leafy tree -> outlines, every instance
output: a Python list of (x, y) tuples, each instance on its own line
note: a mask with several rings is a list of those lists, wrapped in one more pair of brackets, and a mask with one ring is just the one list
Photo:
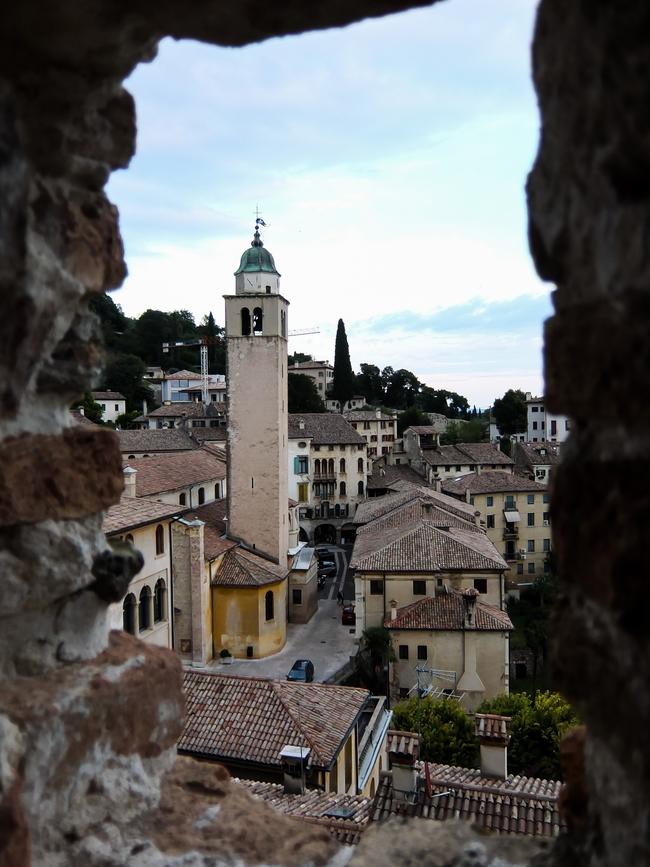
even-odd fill
[(102, 410), (101, 405), (94, 400), (90, 392), (85, 392), (82, 400), (73, 404), (73, 408), (82, 408), (84, 416), (94, 423), (102, 423)]
[(412, 407), (397, 415), (397, 425), (398, 435), (401, 436), (406, 428), (413, 426), (429, 425), (430, 421), (427, 415), (422, 412), (415, 407)]
[(527, 430), (527, 411), (525, 395), (523, 391), (519, 390), (509, 389), (502, 397), (494, 401), (493, 412), (499, 431), (503, 434), (509, 435)]
[(333, 377), (333, 382), (331, 390), (331, 395), (334, 399), (339, 401), (340, 411), (344, 411), (346, 402), (354, 396), (356, 382), (350, 361), (349, 348), (343, 320), (339, 319), (337, 328)]
[(307, 412), (324, 412), (326, 409), (325, 405), (318, 392), (316, 384), (313, 378), (303, 374), (289, 373), (288, 378), (288, 410), (290, 413)]
[(385, 401), (388, 406), (398, 409), (405, 409), (415, 405), (423, 385), (413, 373), (405, 369), (399, 369), (394, 371), (387, 378), (385, 396)]
[(288, 361), (289, 365), (304, 362), (313, 361), (313, 356), (304, 353), (298, 352), (294, 352), (288, 356)]
[(209, 338), (210, 342), (208, 346), (208, 359), (209, 371), (212, 373), (225, 373), (226, 369), (226, 350), (225, 329), (216, 324), (213, 314), (210, 312), (208, 315), (204, 316), (200, 326), (197, 327), (197, 331), (200, 336)]
[(506, 436), (502, 436), (499, 443), (500, 449), (505, 455), (511, 456), (512, 448), (512, 442), (509, 436), (505, 435)]
[(475, 419), (471, 421), (454, 421), (450, 423), (445, 433), (441, 435), (440, 440), (441, 444), (447, 445), (462, 442), (470, 443), (475, 442), (482, 442), (485, 438), (485, 425), (480, 421)]
[(131, 429), (133, 427), (135, 420), (141, 413), (137, 410), (132, 410), (134, 411), (123, 413), (116, 418), (115, 426), (121, 430)]
[(120, 349), (125, 333), (133, 323), (124, 314), (120, 306), (114, 302), (109, 294), (103, 293), (90, 295), (89, 307), (100, 319), (105, 345), (110, 349)]
[(362, 363), (360, 367), (360, 372), (356, 377), (356, 391), (365, 397), (368, 404), (379, 403), (383, 401), (383, 395), (382, 380), (380, 370), (377, 366), (372, 364)]
[(396, 729), (419, 732), (421, 736), (421, 758), (429, 761), (471, 768), (477, 766), (478, 748), (473, 722), (457, 702), (446, 699), (434, 699), (429, 696), (423, 698), (415, 697), (395, 705), (391, 726)]
[(511, 637), (511, 650), (525, 649), (531, 654), (533, 663), (533, 684), (540, 670), (544, 669), (550, 646), (550, 621), (558, 590), (558, 584), (551, 560), (551, 570), (538, 577), (532, 586), (521, 590), (519, 599), (510, 599), (507, 605), (508, 613), (515, 627)]
[(367, 627), (363, 632), (355, 661), (356, 675), (362, 684), (376, 694), (386, 694), (388, 663), (395, 659), (389, 630), (382, 626)]
[(508, 765), (510, 773), (549, 779), (562, 779), (559, 752), (559, 743), (563, 735), (580, 722), (568, 702), (557, 692), (537, 692), (533, 698), (524, 693), (504, 694), (482, 703), (477, 712), (505, 715), (512, 718), (511, 739), (508, 749)]
[(150, 388), (143, 383), (143, 376), (146, 371), (146, 365), (141, 359), (134, 355), (116, 355), (109, 362), (105, 370), (104, 379), (107, 388), (120, 392), (125, 396), (127, 413), (136, 410), (141, 411), (143, 399), (147, 401), (148, 406), (153, 407), (154, 403), (153, 393)]

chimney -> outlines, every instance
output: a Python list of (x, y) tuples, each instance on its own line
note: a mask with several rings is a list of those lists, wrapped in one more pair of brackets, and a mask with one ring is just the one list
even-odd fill
[(145, 418), (146, 417), (148, 413), (147, 403), (145, 399), (143, 399), (142, 404), (142, 414)]
[(433, 482), (436, 492), (441, 493), (442, 491), (442, 481), (440, 475), (436, 473), (433, 477)]
[(391, 730), (387, 734), (386, 746), (392, 778), (393, 800), (414, 803), (417, 796), (419, 775), (416, 764), (419, 757), (420, 737), (419, 733)]
[(394, 600), (390, 600), (390, 620), (394, 622), (397, 618), (397, 601), (393, 599)]
[(465, 609), (465, 622), (467, 626), (474, 626), (475, 620), (475, 610), (477, 598), (479, 595), (479, 591), (472, 587), (473, 588), (467, 588), (462, 591), (462, 596)]
[(469, 488), (468, 487), (465, 491), (465, 499), (466, 503), (470, 503), (471, 496)]
[(511, 717), (489, 714), (477, 714), (475, 716), (475, 730), (480, 746), (480, 766), (482, 776), (506, 779), (508, 775), (507, 756), (507, 748), (510, 737)]
[(377, 419), (381, 419), (382, 412), (381, 409), (377, 409), (376, 412), (376, 417)]
[(125, 466), (123, 471), (124, 479), (124, 489), (123, 496), (136, 498), (136, 483), (137, 471), (129, 466)]
[(304, 420), (300, 419), (298, 424), (300, 430), (304, 430), (305, 429), (305, 425)]
[(283, 773), (284, 794), (304, 794), (306, 787), (305, 780), (309, 762), (310, 748), (302, 746), (289, 745), (285, 745), (280, 752), (280, 757)]

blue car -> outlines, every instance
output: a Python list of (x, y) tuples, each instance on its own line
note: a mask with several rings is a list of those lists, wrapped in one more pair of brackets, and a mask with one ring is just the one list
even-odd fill
[(295, 661), (287, 676), (287, 681), (296, 681), (308, 683), (313, 681), (314, 677), (314, 665), (309, 659), (301, 659)]

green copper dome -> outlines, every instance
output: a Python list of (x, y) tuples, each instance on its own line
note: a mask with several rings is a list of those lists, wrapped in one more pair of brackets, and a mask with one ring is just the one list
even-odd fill
[(263, 243), (260, 237), (258, 228), (256, 226), (254, 237), (250, 247), (242, 255), (239, 268), (235, 273), (235, 276), (241, 273), (248, 272), (266, 272), (280, 275), (276, 268), (273, 257), (269, 251), (264, 248)]

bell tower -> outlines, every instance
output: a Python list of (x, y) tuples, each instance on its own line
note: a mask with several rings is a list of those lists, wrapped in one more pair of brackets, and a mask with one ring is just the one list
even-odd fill
[(224, 295), (227, 350), (228, 421), (228, 535), (282, 565), (286, 564), (288, 543), (287, 318), (289, 302), (280, 295), (279, 275), (272, 254), (263, 246), (257, 219), (252, 244), (244, 253), (235, 276), (235, 295)]

